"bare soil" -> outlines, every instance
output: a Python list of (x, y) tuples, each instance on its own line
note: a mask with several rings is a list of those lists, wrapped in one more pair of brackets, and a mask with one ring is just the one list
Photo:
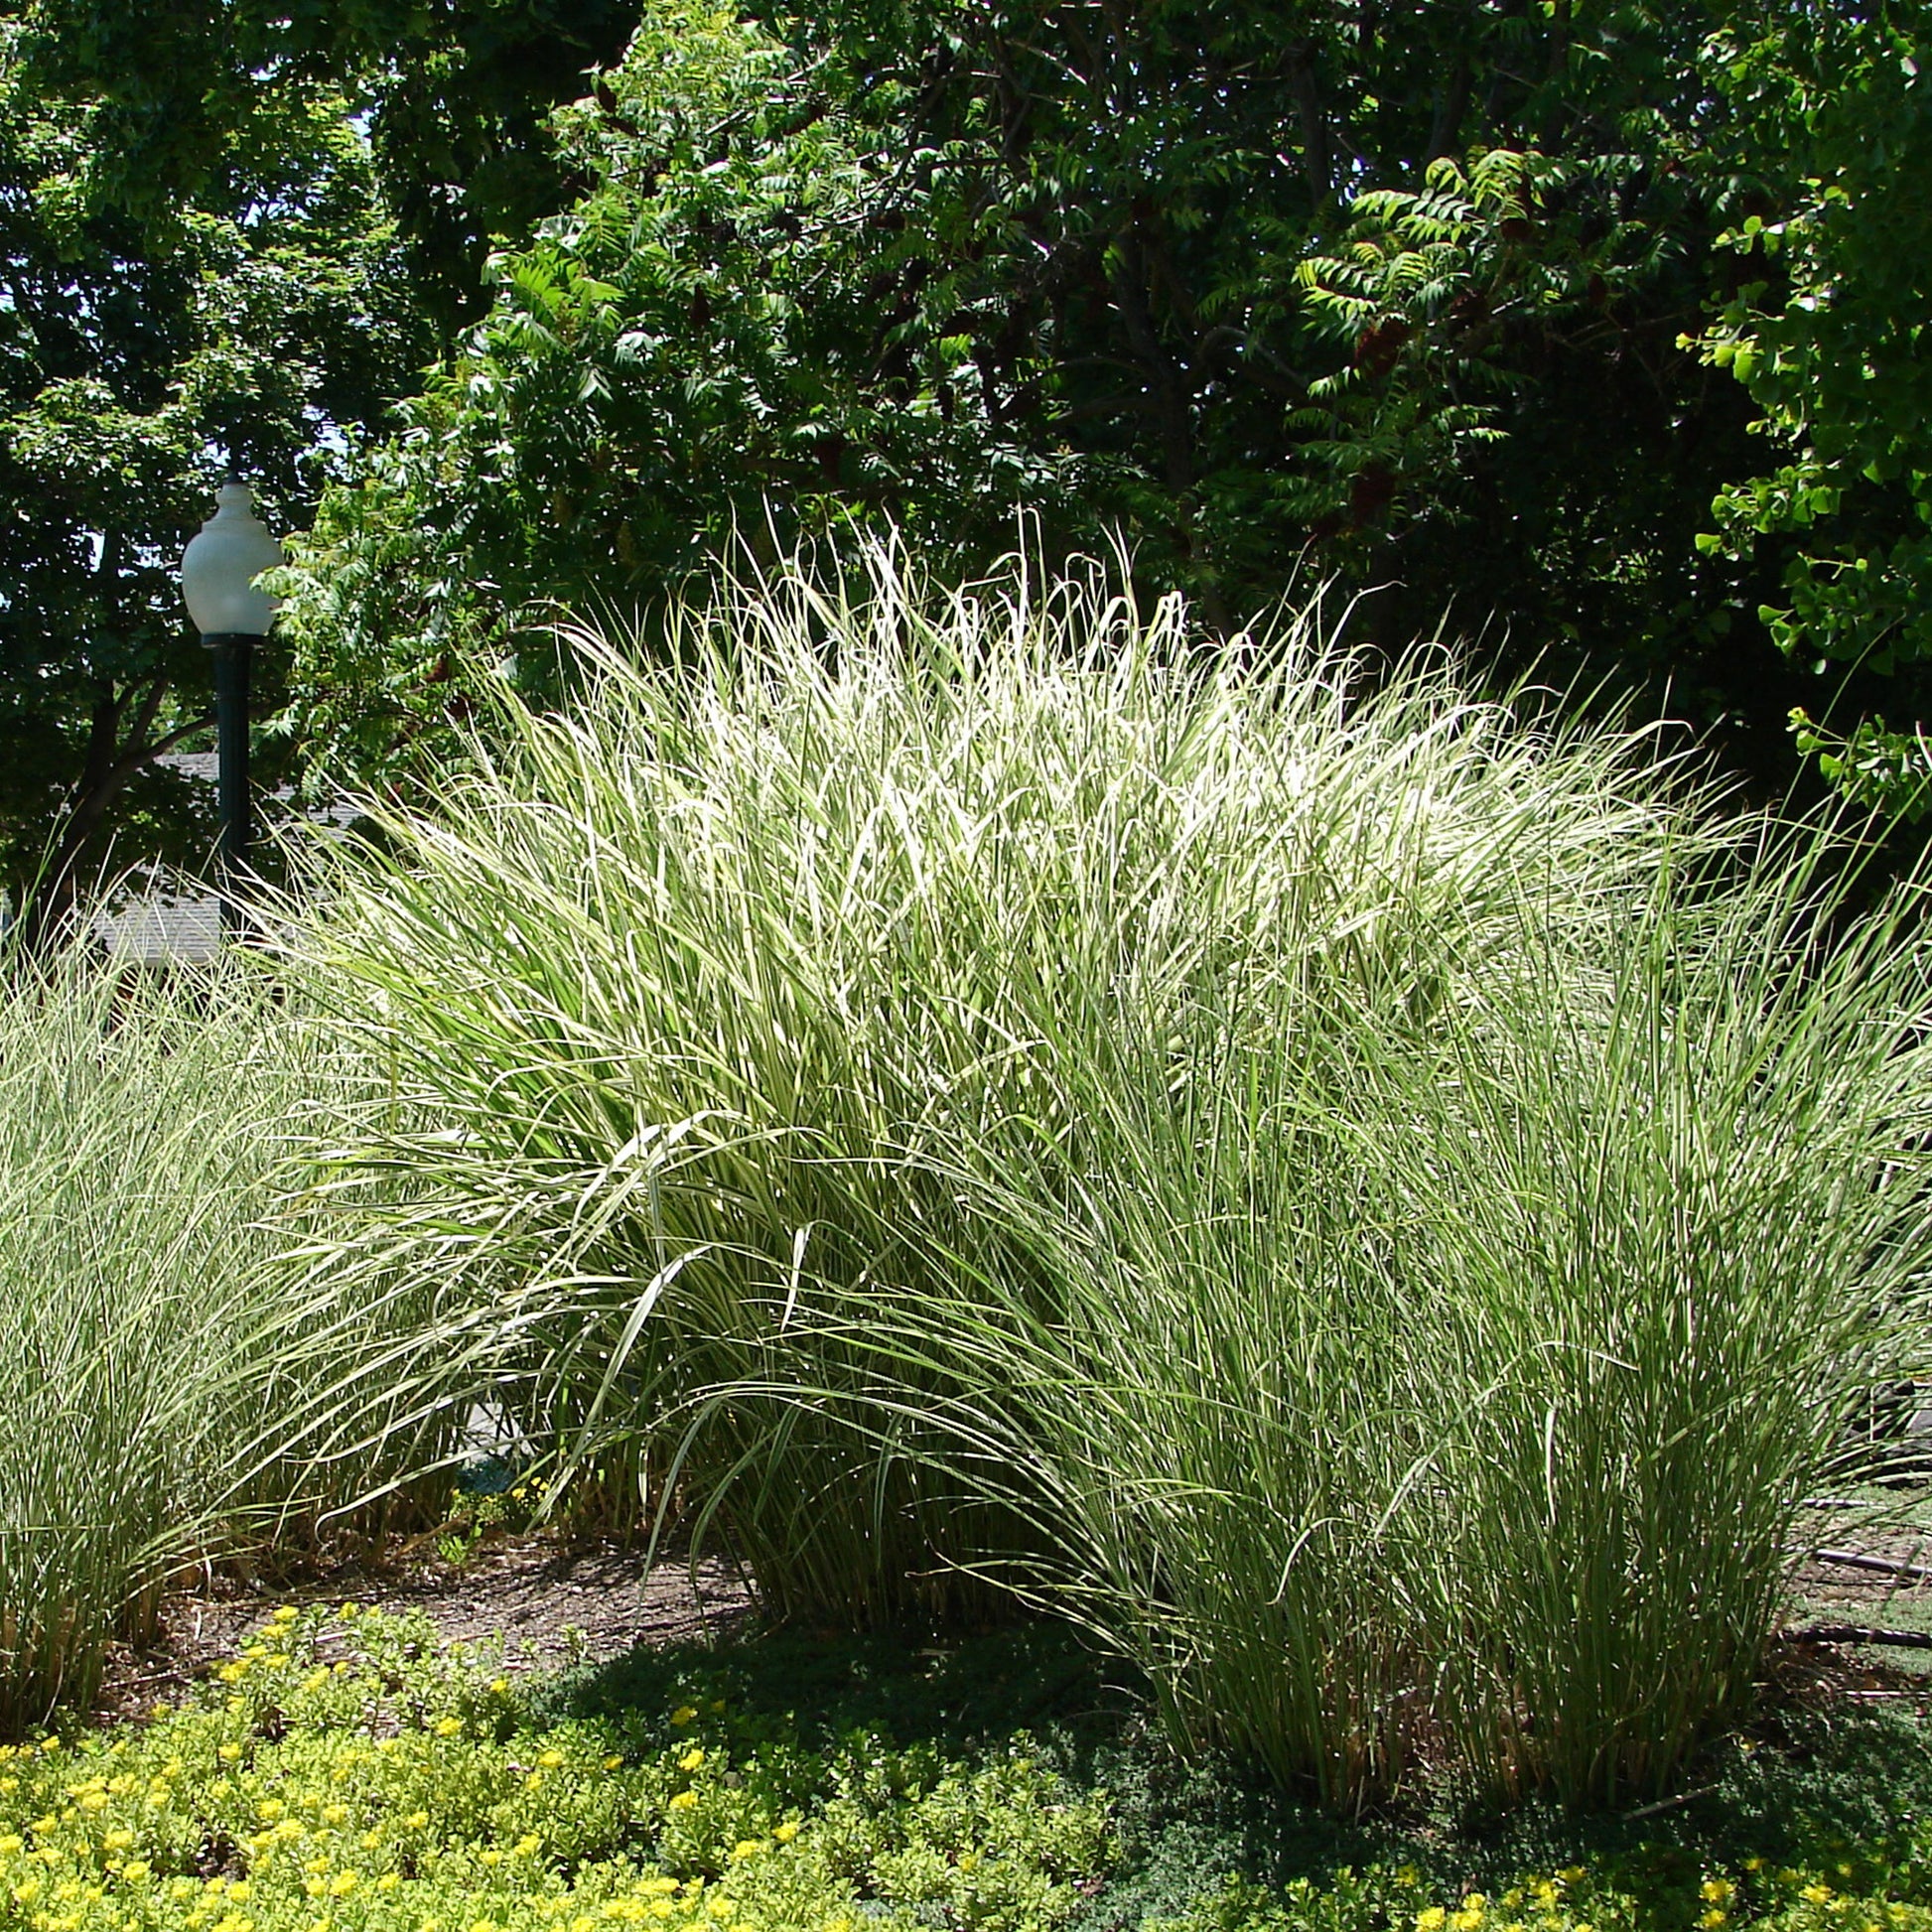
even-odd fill
[[(1806, 1619), (1932, 1632), (1932, 1526), (1908, 1521), (1880, 1525), (1862, 1519), (1859, 1513), (1821, 1510), (1808, 1512), (1806, 1550), (1794, 1551), (1792, 1622)], [(1844, 1553), (1877, 1559), (1897, 1566), (1890, 1574), (1836, 1561), (1823, 1553)], [(1922, 1515), (1925, 1506), (1920, 1503), (1911, 1514)]]
[(130, 1718), (175, 1698), (236, 1649), (281, 1603), (355, 1603), (358, 1608), (426, 1613), (446, 1643), (501, 1640), (506, 1671), (555, 1670), (569, 1663), (606, 1661), (637, 1646), (713, 1640), (745, 1626), (755, 1613), (751, 1593), (739, 1574), (715, 1557), (693, 1564), (683, 1556), (647, 1565), (644, 1548), (611, 1541), (538, 1537), (485, 1540), (460, 1565), (423, 1552), (421, 1541), (331, 1565), (289, 1587), (216, 1574), (164, 1598), (156, 1641), (138, 1648), (121, 1645), (111, 1657), (96, 1712), (101, 1723)]
[[(235, 1650), (281, 1603), (344, 1602), (392, 1611), (421, 1610), (447, 1642), (501, 1640), (506, 1671), (550, 1670), (613, 1658), (636, 1646), (715, 1641), (755, 1622), (755, 1602), (743, 1577), (715, 1556), (694, 1564), (681, 1554), (650, 1566), (642, 1545), (542, 1535), (486, 1538), (460, 1564), (449, 1562), (426, 1537), (342, 1559), (294, 1582), (213, 1574), (164, 1598), (156, 1640), (140, 1648), (120, 1646), (111, 1657), (96, 1714), (102, 1724), (140, 1715), (178, 1696)], [(1792, 1641), (1796, 1634), (1825, 1624), (1932, 1634), (1932, 1576), (1878, 1573), (1821, 1559), (1813, 1551), (1849, 1551), (1932, 1571), (1932, 1521), (1878, 1526), (1857, 1512), (1806, 1512), (1804, 1550), (1795, 1552), (1782, 1640), (1767, 1661), (1772, 1682), (1799, 1701), (1910, 1701), (1932, 1708), (1932, 1649)], [(1932, 1497), (1910, 1513), (1932, 1518)]]
[[(1932, 1525), (1925, 1520), (1932, 1503), (1922, 1496), (1913, 1500), (1900, 1520), (1878, 1524), (1860, 1511), (1807, 1511), (1803, 1547), (1795, 1551), (1784, 1623), (1788, 1634), (1835, 1626), (1932, 1638), (1932, 1577), (1913, 1573), (1932, 1569)], [(1903, 1643), (1818, 1643), (1786, 1639), (1768, 1659), (1770, 1677), (1779, 1690), (1805, 1704), (1895, 1704), (1932, 1714), (1932, 1650)], [(1837, 1561), (1821, 1552), (1878, 1558), (1898, 1567), (1890, 1574)]]

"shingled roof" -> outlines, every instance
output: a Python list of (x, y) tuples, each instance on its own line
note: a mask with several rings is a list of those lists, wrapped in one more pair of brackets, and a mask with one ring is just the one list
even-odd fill
[[(93, 929), (103, 946), (118, 956), (142, 964), (208, 958), (221, 946), (220, 901), (200, 879), (180, 878), (95, 918)], [(169, 754), (159, 761), (167, 767), (214, 787), (218, 776), (218, 759), (214, 753)], [(308, 815), (316, 824), (342, 826), (354, 814), (347, 808), (339, 806), (313, 811)], [(294, 804), (295, 792), (285, 788), (270, 795), (280, 804)]]

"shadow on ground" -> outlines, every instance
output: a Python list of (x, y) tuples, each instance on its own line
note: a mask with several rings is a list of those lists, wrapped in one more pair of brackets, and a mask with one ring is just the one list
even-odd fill
[(1044, 1759), (1081, 1786), (1106, 1790), (1119, 1828), (1119, 1858), (1084, 1909), (1079, 1932), (1109, 1932), (1199, 1908), (1234, 1878), (1276, 1887), (1303, 1875), (1325, 1887), (1341, 1869), (1413, 1864), (1428, 1898), (1452, 1902), (1470, 1889), (1498, 1896), (1519, 1878), (1584, 1863), (1650, 1901), (1654, 1924), (1695, 1923), (1702, 1878), (1757, 1859), (1771, 1864), (1880, 1856), (1905, 1847), (1932, 1807), (1932, 1726), (1915, 1702), (1875, 1708), (1772, 1685), (1753, 1730), (1718, 1739), (1683, 1781), (1682, 1802), (1587, 1818), (1533, 1804), (1500, 1819), (1445, 1783), (1400, 1816), (1350, 1822), (1331, 1819), (1223, 1762), (1174, 1751), (1150, 1722), (1146, 1690), (1056, 1625), (1025, 1623), (957, 1639), (886, 1634), (859, 1639), (745, 1626), (712, 1642), (639, 1649), (529, 1687), (525, 1703), (538, 1722), (726, 1706), (735, 1742), (832, 1751), (867, 1733), (970, 1762), (1026, 1731)]

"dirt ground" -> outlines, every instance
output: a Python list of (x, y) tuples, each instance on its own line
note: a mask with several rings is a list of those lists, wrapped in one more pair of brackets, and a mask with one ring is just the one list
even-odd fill
[[(1873, 1523), (1865, 1509), (1821, 1509), (1806, 1512), (1803, 1543), (1795, 1552), (1785, 1625), (1788, 1633), (1847, 1628), (1879, 1632), (1904, 1641), (1820, 1643), (1786, 1642), (1773, 1660), (1773, 1672), (1785, 1688), (1810, 1701), (1896, 1702), (1932, 1711), (1932, 1491), (1909, 1498), (1884, 1499), (1899, 1510), (1895, 1520)], [(1847, 1558), (1875, 1559), (1890, 1571), (1851, 1562)], [(1880, 1492), (1865, 1492), (1866, 1503)]]
[(607, 1660), (637, 1646), (716, 1638), (742, 1626), (752, 1614), (752, 1597), (742, 1579), (715, 1557), (693, 1564), (682, 1557), (648, 1566), (642, 1546), (537, 1537), (483, 1542), (460, 1566), (408, 1546), (383, 1561), (348, 1561), (287, 1588), (217, 1575), (164, 1599), (157, 1642), (139, 1649), (119, 1647), (110, 1660), (97, 1712), (103, 1723), (141, 1713), (175, 1697), (237, 1648), (280, 1604), (354, 1601), (359, 1608), (424, 1611), (447, 1642), (502, 1639), (506, 1671), (554, 1670), (570, 1663)]
[[(635, 1646), (713, 1639), (747, 1626), (755, 1611), (743, 1578), (715, 1557), (693, 1565), (681, 1556), (649, 1566), (642, 1547), (540, 1536), (485, 1540), (461, 1564), (452, 1564), (418, 1540), (378, 1560), (365, 1555), (289, 1587), (216, 1576), (165, 1599), (157, 1642), (138, 1650), (122, 1648), (111, 1659), (98, 1710), (102, 1723), (133, 1715), (176, 1697), (229, 1654), (282, 1603), (354, 1601), (360, 1607), (422, 1610), (448, 1642), (502, 1639), (506, 1670), (554, 1670), (569, 1663), (610, 1659)], [(1847, 1626), (1921, 1635), (1932, 1645), (1932, 1491), (1903, 1520), (1878, 1527), (1861, 1510), (1808, 1510), (1794, 1559), (1785, 1628), (1790, 1637), (1818, 1628)], [(1785, 1641), (1772, 1660), (1773, 1676), (1799, 1696), (1932, 1703), (1932, 1646)], [(1901, 1566), (1892, 1573), (1861, 1568), (1816, 1553), (1852, 1553)]]

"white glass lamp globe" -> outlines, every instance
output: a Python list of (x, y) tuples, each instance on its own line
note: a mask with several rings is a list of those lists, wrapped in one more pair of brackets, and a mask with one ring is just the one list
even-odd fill
[(192, 619), (203, 635), (237, 634), (260, 636), (267, 634), (281, 601), (253, 587), (255, 577), (284, 561), (280, 546), (252, 512), (250, 490), (232, 481), (219, 488), (216, 511), (187, 545), (181, 565), (182, 590)]

